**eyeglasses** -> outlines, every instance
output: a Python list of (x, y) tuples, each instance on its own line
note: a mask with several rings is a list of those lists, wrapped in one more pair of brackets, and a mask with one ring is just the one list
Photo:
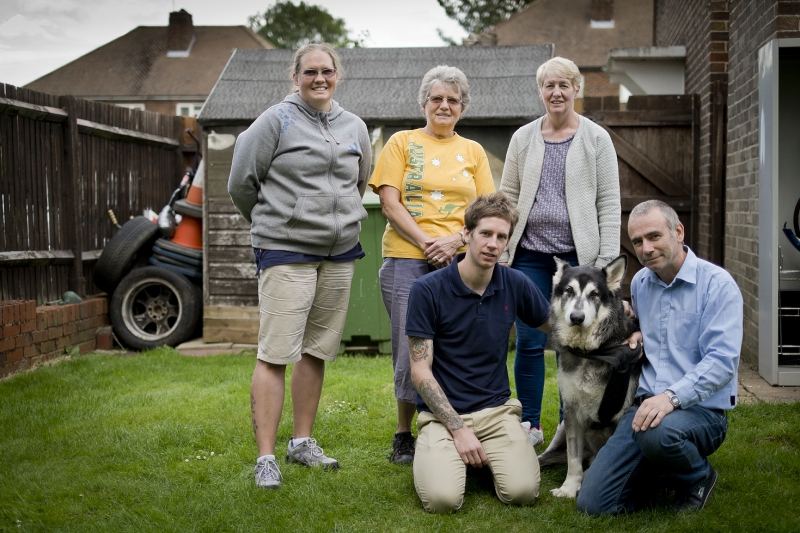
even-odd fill
[(303, 76), (307, 79), (314, 79), (320, 74), (326, 79), (332, 78), (336, 73), (336, 69), (331, 69), (327, 68), (321, 70), (311, 69), (307, 69), (302, 71)]
[[(445, 98), (439, 95), (430, 97), (432, 96), (427, 97), (427, 100), (437, 106), (442, 104), (445, 100)], [(455, 106), (461, 104), (461, 100), (457, 99), (453, 97), (446, 98), (447, 103), (451, 106)]]

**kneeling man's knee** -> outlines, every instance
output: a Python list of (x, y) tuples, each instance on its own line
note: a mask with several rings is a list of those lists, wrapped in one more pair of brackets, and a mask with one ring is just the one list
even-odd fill
[(576, 496), (576, 502), (578, 510), (592, 516), (613, 515), (619, 513), (619, 507), (605, 484), (605, 476), (594, 476), (590, 467)]
[(435, 490), (426, 490), (424, 494), (419, 493), (419, 496), (425, 510), (431, 513), (440, 514), (452, 513), (460, 509), (463, 503), (463, 494), (458, 494), (450, 492), (439, 491)]
[(516, 476), (510, 479), (506, 479), (501, 482), (495, 481), (496, 485), (496, 493), (499, 499), (505, 504), (518, 505), (532, 505), (538, 496), (539, 492), (539, 480), (538, 476)]
[(600, 516), (606, 514), (610, 514), (607, 509), (600, 505), (598, 500), (591, 497), (586, 490), (581, 489), (578, 492), (576, 500), (577, 508), (580, 511), (592, 516)]

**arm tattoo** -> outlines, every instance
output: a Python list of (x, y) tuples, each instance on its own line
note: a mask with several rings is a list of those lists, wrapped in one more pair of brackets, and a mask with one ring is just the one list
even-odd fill
[(435, 379), (424, 379), (417, 385), (417, 389), (421, 397), (426, 404), (437, 417), (448, 429), (451, 433), (463, 427), (463, 421), (453, 408), (439, 385)]
[(417, 362), (428, 359), (429, 355), (429, 345), (433, 345), (429, 339), (425, 339), (417, 337), (409, 337), (409, 349), (412, 362)]

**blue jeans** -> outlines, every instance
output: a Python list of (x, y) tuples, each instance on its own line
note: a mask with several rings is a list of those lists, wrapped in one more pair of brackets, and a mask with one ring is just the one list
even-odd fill
[[(516, 323), (516, 355), (514, 365), (514, 372), (518, 398), (523, 407), (521, 421), (530, 421), (532, 428), (540, 425), (541, 408), (545, 378), (544, 350), (547, 339), (547, 335), (536, 328), (532, 328), (517, 318)], [(539, 289), (546, 299), (550, 299), (552, 288), (552, 278), (556, 271), (555, 256), (574, 266), (578, 266), (577, 253), (554, 254), (529, 251), (519, 246), (516, 252), (512, 267), (526, 274)]]
[(614, 434), (600, 450), (595, 460), (587, 471), (577, 497), (577, 508), (591, 515), (618, 514), (646, 506), (663, 486), (681, 493), (695, 488), (708, 476), (711, 466), (707, 457), (719, 448), (725, 438), (728, 426), (726, 414), (722, 411), (709, 409), (695, 405), (686, 409), (678, 409), (667, 415), (658, 426), (639, 433), (634, 432), (631, 427), (637, 407), (633, 405), (623, 416)]

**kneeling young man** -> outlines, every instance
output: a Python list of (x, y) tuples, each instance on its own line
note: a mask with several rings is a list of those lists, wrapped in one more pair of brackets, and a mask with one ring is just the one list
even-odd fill
[(536, 454), (520, 422), (521, 403), (511, 398), (506, 364), (510, 329), (518, 315), (526, 324), (548, 332), (549, 303), (530, 280), (518, 271), (496, 265), (518, 220), (518, 212), (503, 193), (494, 193), (476, 198), (465, 211), (465, 237), (469, 248), (447, 267), (420, 278), (413, 285), (409, 297), (406, 330), (408, 336), (412, 379), (418, 393), (418, 436), (413, 467), (415, 487), (425, 509), (430, 512), (451, 512), (460, 508), (464, 497), (467, 466), (491, 468), (498, 499), (510, 504), (532, 504), (538, 496), (540, 473)]
[(645, 507), (665, 489), (673, 489), (676, 495), (675, 509), (680, 512), (700, 509), (704, 507), (718, 480), (718, 474), (707, 459), (724, 441), (728, 426), (726, 412), (734, 408), (737, 400), (739, 354), (743, 336), (743, 300), (738, 286), (727, 271), (697, 257), (684, 243), (684, 228), (674, 210), (662, 201), (651, 200), (637, 205), (629, 214), (628, 231), (638, 259), (646, 267), (636, 274), (631, 283), (631, 296), (634, 310), (639, 318), (645, 355), (634, 406), (622, 417), (616, 430), (587, 471), (577, 498), (578, 508), (592, 515), (617, 514)]

